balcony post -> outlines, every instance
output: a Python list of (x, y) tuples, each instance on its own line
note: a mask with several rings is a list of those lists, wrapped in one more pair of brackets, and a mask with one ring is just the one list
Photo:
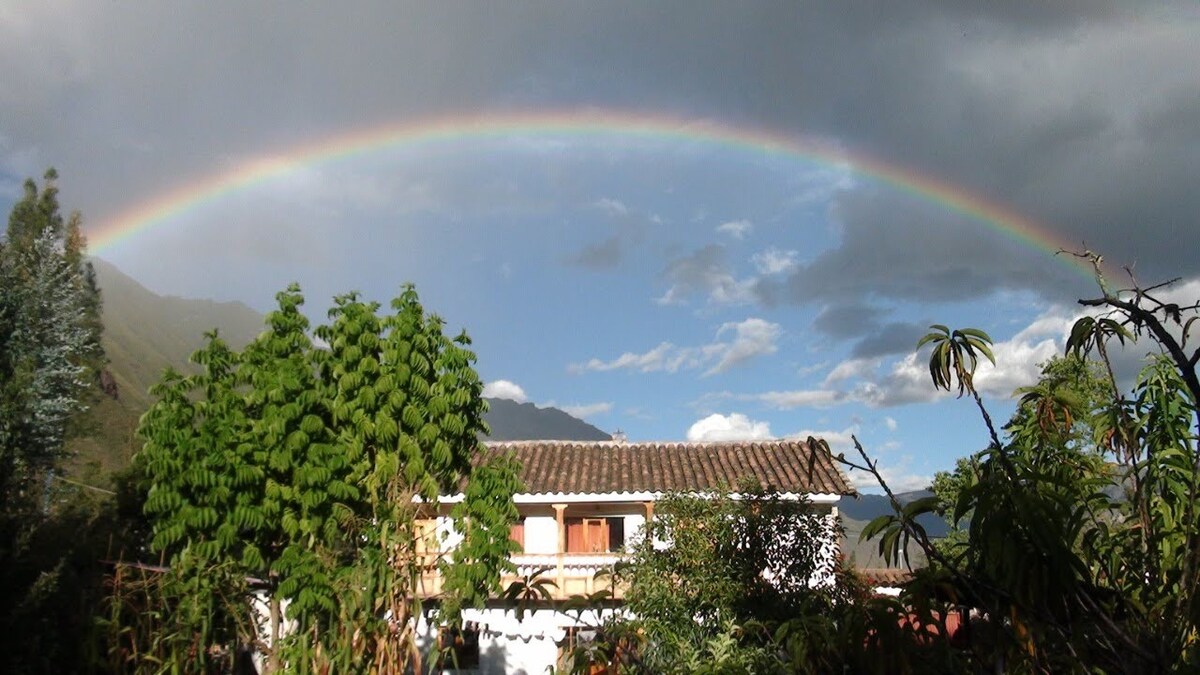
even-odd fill
[(556, 558), (557, 562), (557, 572), (556, 577), (557, 589), (557, 593), (560, 598), (564, 596), (565, 581), (564, 560), (564, 556), (566, 548), (566, 532), (564, 514), (567, 504), (552, 504), (552, 507), (555, 511), (558, 535), (557, 554)]

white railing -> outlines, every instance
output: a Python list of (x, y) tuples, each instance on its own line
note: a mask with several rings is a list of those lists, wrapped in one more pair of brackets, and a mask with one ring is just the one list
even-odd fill
[(572, 577), (592, 577), (601, 569), (609, 569), (623, 557), (619, 554), (613, 553), (567, 553), (563, 554), (517, 554), (512, 557), (512, 561), (517, 567), (517, 574), (521, 576), (531, 575), (540, 569), (549, 568), (543, 575), (548, 576), (556, 574), (561, 561), (563, 573)]

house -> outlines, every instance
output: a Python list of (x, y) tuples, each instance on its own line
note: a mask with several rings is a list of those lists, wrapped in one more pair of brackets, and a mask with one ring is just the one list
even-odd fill
[[(708, 493), (722, 487), (735, 487), (748, 477), (788, 499), (806, 499), (813, 509), (836, 521), (838, 498), (854, 491), (827, 451), (799, 440), (740, 442), (682, 442), (674, 443), (542, 441), (488, 443), (488, 453), (513, 453), (522, 465), (522, 479), (527, 491), (514, 497), (521, 517), (512, 534), (522, 550), (512, 558), (518, 573), (503, 580), (503, 585), (536, 573), (555, 582), (554, 597), (559, 600), (608, 588), (603, 580), (596, 580), (596, 573), (616, 563), (625, 545), (633, 543), (661, 497), (670, 492)], [(484, 609), (465, 611), (464, 620), (474, 629), (464, 642), (467, 646), (463, 672), (545, 674), (558, 660), (561, 648), (579, 625), (596, 625), (611, 612), (620, 612), (621, 588), (609, 588), (616, 600), (610, 606), (593, 608), (575, 618), (550, 610), (538, 611), (518, 621), (514, 610), (497, 603)], [(448, 520), (450, 497), (438, 517), (427, 522), (428, 531), (437, 531), (443, 547), (453, 547), (455, 538)], [(435, 571), (423, 578), (424, 593), (434, 597), (441, 588)], [(836, 558), (839, 543), (832, 527), (825, 554)]]

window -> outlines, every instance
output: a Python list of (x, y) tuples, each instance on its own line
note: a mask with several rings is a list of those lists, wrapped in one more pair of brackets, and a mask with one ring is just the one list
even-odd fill
[(600, 517), (596, 518), (565, 518), (567, 541), (566, 553), (602, 553), (619, 551), (624, 545), (624, 517)]
[(524, 552), (525, 540), (524, 533), (525, 521), (525, 517), (520, 517), (518, 521), (511, 526), (510, 531), (510, 539), (519, 546), (519, 552)]

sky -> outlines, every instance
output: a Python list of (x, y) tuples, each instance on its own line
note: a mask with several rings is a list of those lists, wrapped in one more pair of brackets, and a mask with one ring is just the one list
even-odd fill
[[(997, 367), (982, 366), (976, 382), (995, 418), (1011, 414), (1013, 389), (1035, 382), (1039, 364), (1059, 352), (1081, 299), (1098, 292), (1088, 272), (1054, 250), (1086, 247), (1105, 255), (1109, 275), (1126, 282), (1125, 265), (1145, 284), (1180, 276), (1175, 294), (1199, 296), (1200, 10), (1195, 2), (892, 0), (837, 2), (176, 3), (16, 2), (0, 4), (0, 207), (13, 201), (24, 179), (56, 166), (63, 205), (82, 211), (94, 252), (158, 293), (243, 302), (266, 312), (278, 290), (295, 280), (305, 288), (310, 318), (322, 322), (333, 295), (352, 290), (386, 303), (404, 282), (415, 282), (426, 306), (471, 335), (489, 394), (560, 408), (633, 440), (701, 440), (820, 436), (850, 456), (855, 435), (898, 489), (913, 489), (987, 443), (985, 427), (970, 402), (935, 392), (916, 342), (932, 323), (984, 329), (996, 340)], [(1137, 348), (1121, 357), (1123, 373), (1137, 368)]]

